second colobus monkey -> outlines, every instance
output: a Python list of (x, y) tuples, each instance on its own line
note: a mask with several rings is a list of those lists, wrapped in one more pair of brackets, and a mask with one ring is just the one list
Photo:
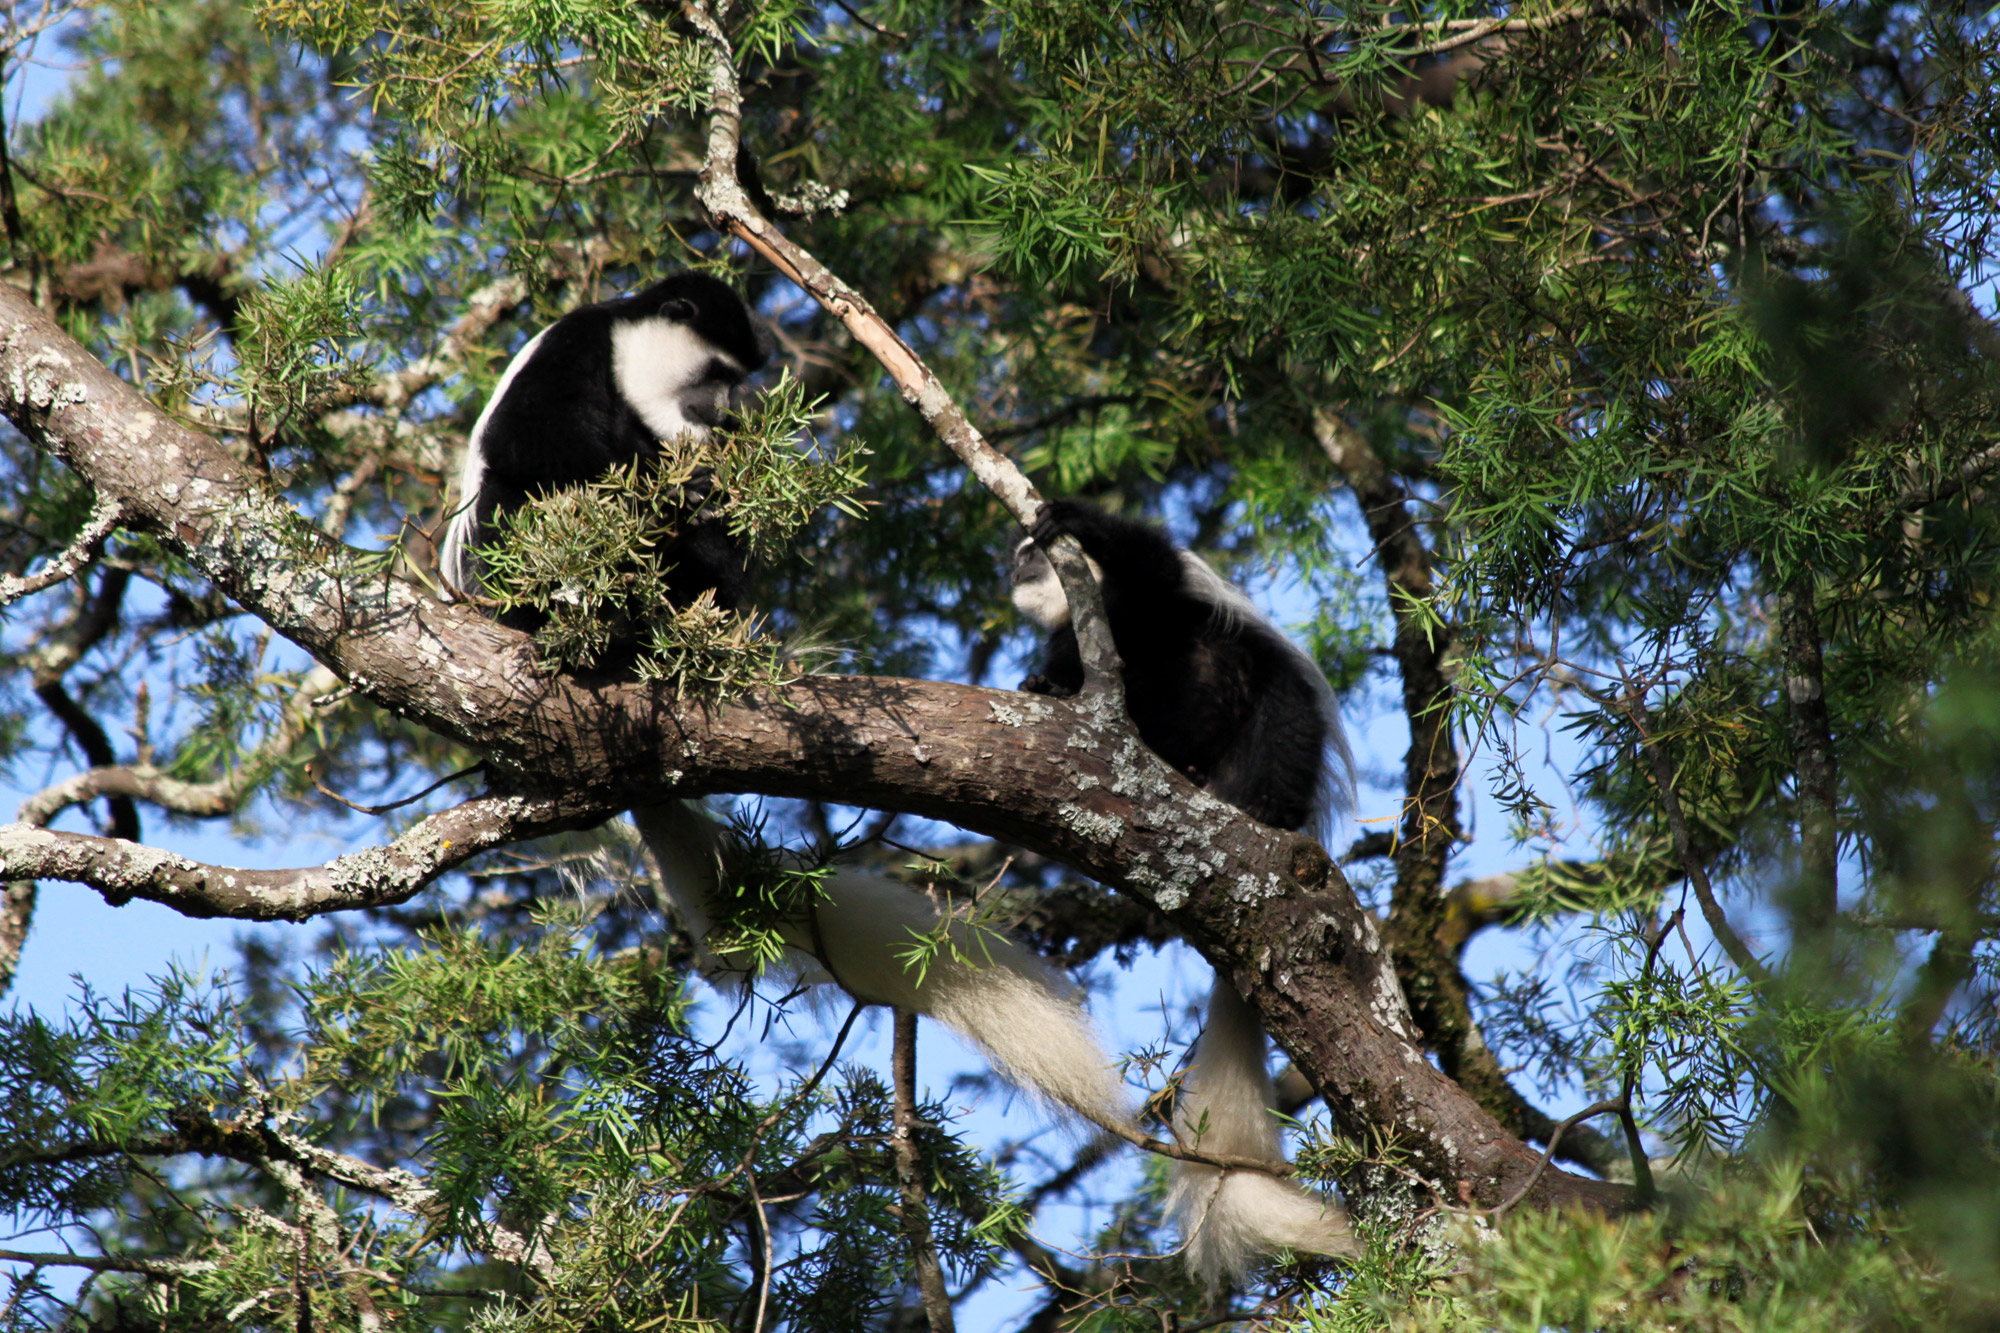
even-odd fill
[[(1051, 633), (1042, 672), (1022, 682), (1024, 691), (1073, 696), (1084, 678), (1067, 602), (1043, 549), (1062, 534), (1074, 535), (1093, 568), (1122, 666), (1127, 709), (1143, 742), (1193, 782), (1262, 822), (1288, 830), (1318, 826), (1345, 797), (1346, 760), (1331, 693), (1317, 665), (1262, 616), (1243, 594), (1192, 553), (1179, 550), (1158, 530), (1071, 500), (1044, 503), (1030, 537), (1015, 549), (1012, 598), (1022, 612)], [(1168, 1209), (1183, 1231), (1189, 1267), (1213, 1285), (1225, 1275), (1241, 1276), (1260, 1255), (1286, 1248), (1342, 1256), (1356, 1250), (1343, 1210), (1318, 1196), (1264, 1173), (1176, 1162)], [(1278, 1159), (1282, 1152), (1263, 1030), (1256, 1014), (1225, 979), (1216, 978), (1204, 1030), (1184, 1079), (1175, 1122), (1183, 1143), (1212, 1153)]]

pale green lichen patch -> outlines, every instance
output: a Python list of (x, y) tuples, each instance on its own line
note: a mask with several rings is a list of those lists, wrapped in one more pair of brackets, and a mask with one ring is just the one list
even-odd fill
[(1147, 895), (1157, 907), (1164, 911), (1175, 911), (1186, 904), (1190, 887), (1160, 875), (1147, 866), (1135, 865), (1128, 871), (1127, 882)]
[(45, 410), (85, 402), (87, 395), (83, 385), (75, 380), (71, 360), (61, 352), (44, 347), (14, 366), (8, 386), (16, 400), (34, 408)]
[(1385, 965), (1376, 967), (1373, 992), (1369, 1001), (1370, 1015), (1385, 1028), (1408, 1041), (1414, 1041), (1414, 1035), (1408, 1021), (1408, 1005), (1393, 968)]
[(1079, 836), (1091, 841), (1108, 845), (1115, 842), (1123, 833), (1125, 825), (1123, 820), (1115, 816), (1098, 814), (1065, 802), (1058, 805), (1058, 815), (1064, 825)]
[(990, 720), (1005, 726), (1019, 728), (1042, 720), (1047, 711), (1039, 702), (1031, 701), (1025, 702), (1021, 708), (996, 700), (989, 700)]
[(1109, 789), (1117, 795), (1133, 799), (1170, 797), (1173, 787), (1166, 775), (1166, 765), (1134, 738), (1127, 738), (1111, 757)]
[(1228, 891), (1231, 899), (1240, 903), (1249, 904), (1280, 896), (1284, 890), (1277, 876), (1268, 872), (1261, 876), (1247, 872), (1238, 875), (1231, 881)]
[(928, 421), (951, 409), (954, 405), (949, 392), (934, 378), (927, 377), (916, 395), (915, 404)]

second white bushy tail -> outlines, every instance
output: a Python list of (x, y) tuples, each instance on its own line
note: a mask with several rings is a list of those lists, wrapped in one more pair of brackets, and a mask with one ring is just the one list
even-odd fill
[[(1359, 1252), (1343, 1209), (1331, 1200), (1265, 1172), (1176, 1161), (1167, 1209), (1184, 1237), (1184, 1258), (1192, 1272), (1213, 1287), (1226, 1278), (1241, 1278), (1259, 1257), (1285, 1249), (1343, 1257)], [(1265, 1035), (1257, 1014), (1228, 981), (1218, 976), (1211, 994), (1205, 1029), (1184, 1077), (1174, 1120), (1181, 1145), (1207, 1154), (1282, 1161), (1283, 1148), (1267, 1061)]]

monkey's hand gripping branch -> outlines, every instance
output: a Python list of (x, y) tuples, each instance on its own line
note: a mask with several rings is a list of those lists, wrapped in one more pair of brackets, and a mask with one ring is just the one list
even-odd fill
[[(1017, 466), (989, 444), (922, 359), (867, 300), (764, 217), (741, 182), (736, 166), (741, 148), (742, 99), (732, 45), (716, 14), (704, 0), (688, 0), (683, 9), (709, 46), (711, 118), (706, 159), (696, 191), (716, 226), (739, 238), (820, 303), (879, 361), (901, 392), (943, 442), (1027, 530), (1031, 530), (1043, 499)], [(1068, 601), (1084, 667), (1086, 691), (1110, 691), (1122, 701), (1121, 668), (1099, 591), (1076, 539), (1064, 536), (1047, 551)]]

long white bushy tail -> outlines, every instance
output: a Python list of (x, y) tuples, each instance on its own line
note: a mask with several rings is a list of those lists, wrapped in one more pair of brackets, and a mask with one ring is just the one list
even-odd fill
[[(1359, 1252), (1343, 1209), (1331, 1200), (1264, 1172), (1176, 1161), (1167, 1206), (1185, 1241), (1184, 1257), (1191, 1271), (1211, 1286), (1243, 1275), (1257, 1258), (1283, 1249), (1340, 1256)], [(1281, 1135), (1267, 1062), (1265, 1036), (1257, 1014), (1227, 980), (1218, 976), (1211, 994), (1205, 1028), (1183, 1081), (1175, 1118), (1181, 1146), (1216, 1155), (1283, 1160)]]
[[(916, 937), (935, 934), (944, 911), (919, 889), (865, 871), (839, 870), (829, 877), (809, 919), (782, 930), (793, 952), (792, 969), (805, 982), (833, 981), (862, 1001), (905, 1008), (931, 1017), (978, 1046), (1005, 1076), (1027, 1090), (1114, 1132), (1129, 1132), (1134, 1116), (1118, 1073), (1092, 1030), (1078, 990), (1037, 955), (1009, 941), (956, 921), (950, 925), (950, 946), (937, 949), (921, 975), (904, 960)], [(724, 845), (714, 820), (686, 802), (671, 802), (634, 809), (633, 818), (659, 865), (663, 892), (697, 940), (699, 966), (713, 982), (739, 985), (744, 971), (706, 951), (705, 942), (722, 873)]]

